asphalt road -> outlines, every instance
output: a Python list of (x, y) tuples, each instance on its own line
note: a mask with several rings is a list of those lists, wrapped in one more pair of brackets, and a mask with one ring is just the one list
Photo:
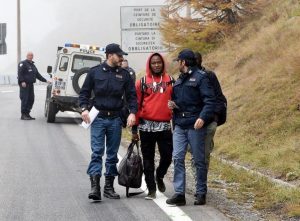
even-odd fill
[[(201, 220), (205, 221), (216, 220), (229, 220), (216, 209), (209, 206), (194, 206), (192, 196), (187, 196), (187, 206), (181, 207), (173, 213), (165, 212), (169, 209), (164, 203), (164, 198), (172, 195), (172, 185), (168, 181), (166, 196), (160, 194), (155, 202), (144, 200), (144, 194), (128, 199), (125, 195), (125, 188), (120, 186), (115, 181), (115, 189), (121, 196), (121, 200), (113, 200), (105, 198), (99, 203), (94, 203), (87, 198), (90, 188), (89, 179), (86, 172), (90, 157), (89, 132), (77, 125), (81, 122), (78, 116), (65, 113), (59, 113), (56, 124), (48, 124), (43, 116), (43, 112), (46, 86), (39, 86), (35, 87), (36, 98), (32, 114), (37, 119), (33, 121), (20, 121), (20, 109), (19, 90), (17, 86), (0, 86), (0, 101), (1, 105), (0, 126), (0, 220), (84, 220), (101, 220), (105, 221), (124, 220), (132, 221), (139, 220)], [(125, 151), (124, 147), (120, 147), (120, 156), (124, 155)], [(103, 188), (103, 178), (101, 184)]]

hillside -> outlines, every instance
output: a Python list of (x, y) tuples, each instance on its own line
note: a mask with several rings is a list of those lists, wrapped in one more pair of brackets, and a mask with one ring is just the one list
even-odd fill
[(264, 10), (262, 17), (254, 19), (240, 32), (230, 39), (226, 40), (222, 46), (205, 57), (205, 65), (216, 72), (223, 87), (224, 92), (228, 99), (228, 122), (219, 128), (216, 135), (216, 145), (214, 153), (220, 156), (237, 161), (241, 164), (254, 168), (284, 180), (292, 180), (299, 185), (300, 169), (300, 112), (298, 108), (300, 101), (300, 5), (298, 0), (274, 0), (272, 4)]
[[(245, 208), (259, 211), (262, 215), (262, 220), (299, 220), (300, 216), (300, 99), (300, 0), (265, 0), (267, 6), (262, 10), (261, 15), (251, 19), (242, 24), (243, 28), (225, 41), (210, 53), (204, 56), (204, 66), (216, 72), (228, 101), (228, 118), (227, 123), (218, 128), (215, 138), (215, 147), (213, 154), (217, 156), (212, 158), (209, 170), (209, 188), (225, 194), (227, 198), (239, 203)], [(255, 170), (267, 175), (293, 184), (297, 188), (287, 188), (286, 186), (278, 185), (268, 179), (224, 163), (219, 157), (227, 159), (247, 168)], [(171, 61), (176, 55), (176, 51), (168, 55), (169, 66), (168, 71), (176, 77), (178, 73), (177, 63)], [(252, 220), (247, 217), (237, 217), (231, 209), (225, 209), (217, 203), (216, 207), (239, 220)], [(191, 155), (187, 155), (188, 160)]]

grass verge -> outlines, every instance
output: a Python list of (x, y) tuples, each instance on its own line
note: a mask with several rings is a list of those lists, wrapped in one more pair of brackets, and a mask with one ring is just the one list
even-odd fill
[[(210, 186), (218, 188), (225, 188), (226, 190), (227, 197), (241, 203), (250, 203), (255, 209), (259, 210), (271, 220), (281, 220), (289, 217), (300, 218), (300, 190), (295, 188), (295, 189), (283, 187), (270, 182), (269, 180), (250, 174), (244, 170), (239, 170), (229, 165), (225, 165), (216, 159), (214, 157), (211, 162), (209, 175)], [(210, 182), (213, 180), (219, 180), (225, 181), (221, 184), (216, 182)]]
[(274, 177), (289, 181), (300, 182), (300, 111), (296, 108), (300, 103), (300, 92), (299, 88), (300, 80), (300, 55), (299, 51), (300, 45), (299, 37), (300, 33), (300, 2), (296, 0), (274, 0), (270, 6), (265, 10), (263, 16), (259, 19), (251, 22), (231, 39), (227, 40), (222, 46), (206, 56), (204, 60), (208, 66), (215, 70), (221, 82), (224, 92), (228, 99), (228, 122), (219, 128), (216, 135), (216, 144), (215, 153), (225, 158), (237, 161), (241, 164), (250, 166), (264, 173), (272, 174)]

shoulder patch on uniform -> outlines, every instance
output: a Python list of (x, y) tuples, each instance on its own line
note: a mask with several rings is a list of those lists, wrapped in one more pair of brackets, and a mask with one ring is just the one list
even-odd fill
[(22, 67), (23, 65), (23, 63), (20, 63), (19, 66)]
[(207, 73), (205, 71), (201, 70), (199, 70), (199, 73), (203, 75), (206, 75)]

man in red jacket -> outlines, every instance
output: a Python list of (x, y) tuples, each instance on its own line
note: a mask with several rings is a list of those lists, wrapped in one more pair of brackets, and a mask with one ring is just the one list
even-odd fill
[[(139, 129), (143, 159), (145, 179), (148, 189), (148, 195), (144, 198), (150, 200), (156, 198), (156, 183), (160, 192), (165, 192), (166, 188), (163, 179), (172, 161), (172, 149), (173, 151), (171, 126), (170, 122), (172, 113), (167, 104), (171, 98), (173, 78), (166, 73), (166, 66), (162, 55), (155, 53), (148, 58), (146, 69), (146, 76), (136, 82), (136, 87), (138, 102), (137, 125), (132, 128), (133, 140), (138, 140), (138, 136), (137, 132)], [(159, 165), (156, 170), (156, 175), (154, 175), (155, 169), (155, 148), (157, 142), (160, 158)]]

